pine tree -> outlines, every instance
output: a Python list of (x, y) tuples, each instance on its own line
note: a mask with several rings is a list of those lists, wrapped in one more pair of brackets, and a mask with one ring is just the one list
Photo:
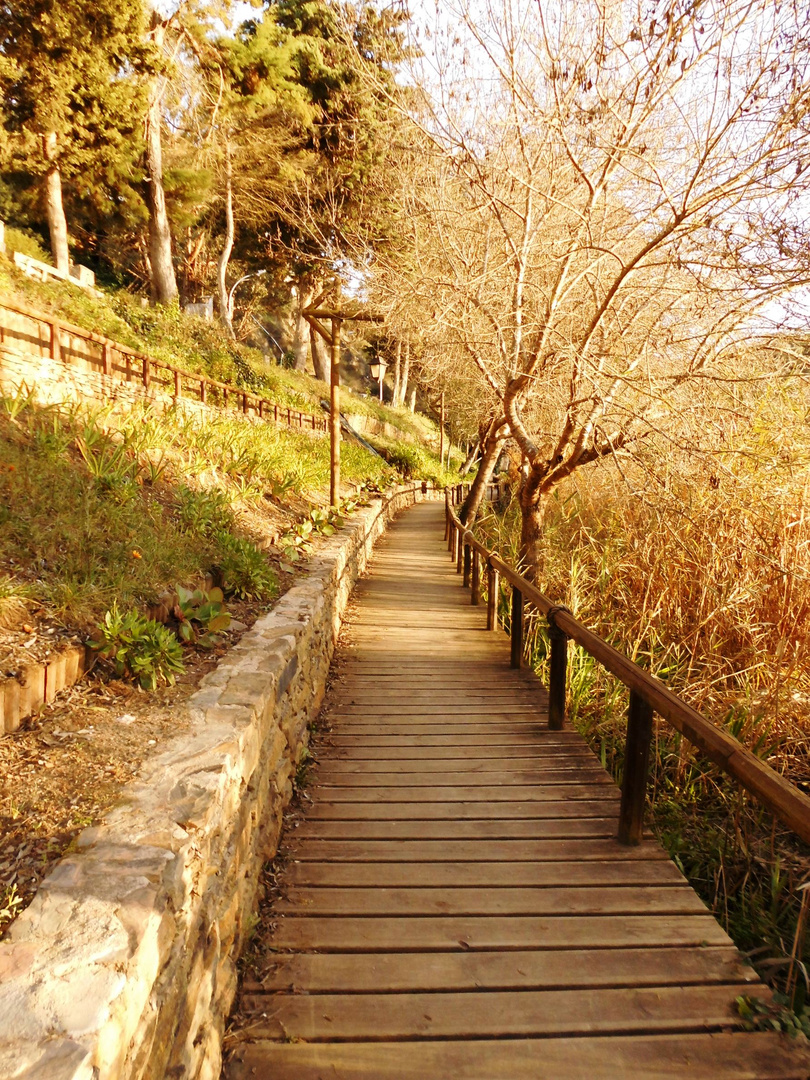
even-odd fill
[(145, 42), (144, 11), (140, 0), (94, 0), (92, 5), (83, 0), (18, 0), (0, 5), (0, 75), (2, 135), (0, 150), (5, 167), (25, 173), (39, 186), (48, 221), (53, 257), (58, 269), (69, 270), (68, 231), (62, 196), (62, 185), (76, 175), (107, 167), (115, 159), (132, 156), (143, 108), (137, 75), (148, 63), (150, 54)]

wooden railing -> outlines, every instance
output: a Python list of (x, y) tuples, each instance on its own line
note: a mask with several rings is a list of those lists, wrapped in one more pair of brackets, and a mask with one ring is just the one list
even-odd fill
[(565, 717), (567, 653), (568, 640), (575, 641), (630, 689), (625, 761), (621, 798), (618, 838), (622, 844), (637, 845), (642, 836), (650, 749), (655, 712), (672, 724), (688, 741), (751, 794), (803, 840), (810, 843), (810, 798), (749, 751), (734, 737), (718, 728), (665, 686), (578, 621), (566, 607), (559, 605), (477, 540), (459, 519), (453, 507), (464, 498), (462, 485), (446, 491), (446, 540), (465, 587), (470, 587), (472, 605), (480, 604), (482, 567), (487, 574), (487, 630), (498, 630), (497, 604), (501, 580), (511, 585), (511, 666), (519, 669), (523, 659), (524, 605), (526, 601), (546, 617), (550, 637), (549, 728), (560, 731)]
[[(139, 384), (146, 390), (155, 385), (176, 401), (185, 398), (203, 404), (234, 408), (246, 415), (253, 413), (258, 418), (310, 431), (328, 431), (328, 421), (324, 416), (308, 413), (280, 404), (239, 387), (188, 371), (152, 357), (107, 338), (26, 306), (0, 299), (0, 346), (15, 345), (21, 353), (38, 354), (30, 346), (43, 350), (49, 358), (67, 363), (82, 361), (109, 378), (122, 382)], [(2, 317), (2, 312), (9, 312), (33, 321), (45, 328), (44, 340), (38, 326), (36, 335), (8, 325), (8, 320)], [(71, 338), (97, 346), (89, 352), (78, 352)]]

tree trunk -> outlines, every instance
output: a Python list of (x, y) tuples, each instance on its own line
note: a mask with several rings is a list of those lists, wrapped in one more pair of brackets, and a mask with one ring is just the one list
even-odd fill
[(391, 404), (395, 408), (399, 406), (400, 385), (401, 381), (401, 362), (402, 342), (398, 340), (396, 346), (394, 368), (394, 379)]
[(310, 304), (314, 295), (314, 290), (300, 285), (295, 286), (296, 304), (294, 319), (294, 331), (292, 347), (292, 351), (294, 358), (294, 370), (306, 373), (307, 367), (307, 357), (309, 352), (310, 338), (314, 333), (310, 331), (310, 327), (302, 313)]
[(463, 477), (467, 475), (471, 469), (479, 452), (480, 444), (480, 440), (475, 440), (466, 458), (459, 471), (459, 475)]
[(501, 447), (505, 434), (505, 422), (503, 417), (493, 421), (489, 428), (483, 443), (481, 460), (469, 493), (459, 513), (460, 521), (471, 528), (486, 493), (486, 488), (492, 477), (501, 451)]
[[(404, 359), (402, 365), (400, 388), (398, 406), (403, 406), (407, 400), (410, 362), (410, 344), (407, 340), (404, 344)], [(411, 403), (410, 408), (413, 413), (415, 404), (415, 397)]]
[(235, 229), (233, 209), (232, 163), (231, 158), (230, 145), (226, 143), (225, 190), (225, 205), (226, 231), (222, 250), (217, 267), (217, 288), (220, 319), (226, 327), (231, 338), (235, 340), (235, 334), (233, 328), (233, 313), (227, 290), (227, 269), (235, 238)]
[[(156, 303), (165, 304), (172, 302), (179, 294), (172, 260), (171, 235), (163, 183), (161, 131), (161, 104), (165, 82), (161, 76), (154, 83), (145, 125), (145, 146), (144, 157), (146, 188), (146, 200), (149, 213), (149, 249), (152, 278), (151, 282), (153, 299)], [(152, 15), (151, 34), (156, 47), (162, 48), (165, 36), (165, 25), (156, 10)]]
[(545, 486), (546, 476), (546, 469), (544, 464), (540, 469), (535, 470), (531, 469), (519, 489), (518, 500), (521, 512), (521, 535), (519, 556), (522, 573), (535, 584), (539, 579), (543, 563), (542, 548), (543, 528), (546, 510), (551, 490)]
[(330, 359), (326, 353), (325, 343), (317, 332), (310, 330), (310, 344), (315, 377), (329, 384), (331, 376), (331, 366)]
[(413, 389), (410, 395), (409, 408), (412, 413), (415, 412), (416, 396), (416, 389)]
[(45, 178), (45, 198), (47, 218), (49, 227), (52, 254), (56, 268), (65, 273), (69, 272), (70, 262), (67, 225), (63, 207), (61, 177), (56, 161), (57, 137), (54, 131), (44, 137), (44, 153), (49, 165)]

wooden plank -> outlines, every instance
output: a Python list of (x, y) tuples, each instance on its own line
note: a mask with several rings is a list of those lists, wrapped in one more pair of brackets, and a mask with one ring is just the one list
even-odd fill
[(407, 737), (434, 736), (448, 738), (482, 735), (490, 735), (500, 737), (504, 735), (522, 735), (528, 738), (539, 738), (547, 729), (535, 717), (528, 720), (515, 719), (486, 721), (470, 721), (434, 723), (425, 718), (405, 719), (388, 718), (382, 723), (372, 720), (357, 718), (348, 722), (342, 719), (332, 724), (328, 717), (322, 717), (319, 723), (321, 728), (328, 730), (330, 737), (339, 735), (351, 738), (357, 736), (388, 737), (392, 736)]
[(338, 751), (345, 748), (359, 752), (369, 750), (381, 751), (412, 750), (420, 757), (423, 752), (448, 750), (455, 754), (469, 751), (478, 753), (490, 752), (496, 748), (507, 748), (516, 752), (569, 753), (592, 753), (588, 748), (582, 748), (581, 743), (565, 742), (545, 742), (538, 732), (525, 732), (519, 729), (503, 734), (493, 734), (488, 730), (479, 734), (458, 734), (452, 735), (430, 734), (390, 735), (381, 734), (365, 735), (357, 733), (349, 734), (342, 730), (324, 737), (320, 746)]
[(511, 785), (503, 786), (479, 785), (444, 787), (421, 786), (365, 787), (321, 784), (318, 789), (318, 796), (325, 801), (336, 802), (417, 802), (421, 803), (440, 802), (476, 802), (480, 801), (503, 802), (557, 801), (563, 797), (567, 800), (591, 800), (617, 790), (610, 782), (588, 784), (582, 783), (571, 783), (563, 785)]
[(471, 887), (527, 887), (540, 888), (557, 886), (561, 884), (597, 887), (634, 886), (640, 890), (649, 887), (682, 883), (684, 878), (670, 860), (645, 861), (616, 859), (611, 861), (525, 862), (494, 862), (490, 863), (462, 862), (358, 863), (318, 862), (288, 863), (283, 868), (282, 879), (285, 886), (352, 887), (406, 887), (416, 885), (435, 888)]
[(495, 990), (545, 988), (550, 989), (637, 986), (681, 986), (722, 983), (759, 983), (755, 970), (741, 962), (739, 955), (733, 948), (705, 947), (686, 951), (674, 948), (563, 950), (518, 950), (505, 952), (389, 953), (352, 954), (328, 953), (273, 954), (262, 971), (262, 982), (245, 982), (248, 993), (306, 990), (310, 993), (433, 991), (488, 989)]
[(328, 888), (290, 887), (274, 906), (274, 910), (284, 914), (344, 916), (458, 915), (463, 916), (496, 915), (547, 915), (662, 914), (669, 915), (706, 914), (706, 908), (691, 888), (684, 882), (676, 885), (642, 889), (635, 886), (596, 887), (490, 888), (475, 886), (464, 888), (400, 888), (370, 887)]
[[(328, 759), (329, 763), (344, 762), (368, 763), (401, 762), (419, 763), (418, 768), (436, 763), (476, 761), (485, 760), (498, 763), (517, 760), (552, 762), (556, 767), (566, 766), (593, 765), (597, 760), (591, 752), (583, 748), (577, 749), (563, 746), (545, 747), (538, 741), (516, 745), (500, 742), (495, 745), (431, 746), (376, 746), (335, 744), (327, 738), (318, 747), (318, 760)], [(447, 768), (447, 764), (436, 764), (434, 769)]]
[(627, 1080), (635, 1077), (654, 1080), (808, 1080), (808, 1056), (806, 1048), (775, 1033), (735, 1033), (573, 1037), (549, 1039), (451, 1040), (331, 1044), (259, 1041), (239, 1048), (228, 1068), (228, 1080), (326, 1080), (445, 1080)]
[(667, 856), (656, 844), (645, 843), (633, 848), (622, 847), (614, 839), (514, 840), (441, 840), (399, 841), (303, 840), (299, 842), (291, 835), (288, 849), (293, 857), (300, 860), (319, 861), (326, 859), (337, 861), (490, 861), (501, 862), (516, 861), (603, 860), (614, 855), (622, 860), (666, 860)]
[(395, 717), (401, 719), (407, 717), (434, 717), (447, 719), (457, 723), (468, 717), (485, 716), (494, 719), (506, 719), (513, 717), (526, 719), (542, 715), (546, 716), (544, 708), (538, 703), (505, 702), (498, 705), (489, 705), (485, 703), (472, 703), (457, 708), (448, 703), (444, 704), (427, 702), (411, 704), (408, 701), (388, 700), (387, 702), (365, 705), (346, 705), (331, 707), (324, 714), (333, 720), (340, 717), (362, 717), (372, 715), (377, 722), (387, 717)]
[(580, 818), (602, 817), (617, 811), (619, 795), (616, 789), (605, 788), (599, 798), (584, 800), (485, 803), (469, 802), (335, 802), (322, 798), (316, 789), (307, 808), (307, 820), (374, 821), (431, 820), (467, 820), (484, 821), (537, 820), (582, 817)]
[(545, 839), (569, 837), (590, 838), (614, 838), (617, 830), (618, 814), (606, 817), (548, 819), (486, 820), (441, 820), (435, 821), (414, 819), (403, 821), (310, 820), (295, 829), (296, 843), (306, 839), (337, 840), (476, 840)]
[(274, 947), (281, 949), (348, 951), (417, 951), (460, 949), (549, 948), (578, 948), (679, 945), (683, 947), (732, 944), (713, 916), (707, 915), (664, 915), (556, 916), (368, 917), (288, 916), (279, 921), (274, 936)]
[(539, 757), (521, 754), (516, 758), (507, 758), (487, 756), (477, 758), (467, 755), (454, 758), (428, 756), (423, 758), (359, 758), (352, 756), (329, 755), (326, 759), (319, 759), (317, 776), (325, 782), (338, 782), (337, 778), (368, 779), (372, 784), (377, 776), (421, 776), (428, 785), (435, 780), (435, 774), (460, 776), (464, 774), (465, 781), (475, 776), (507, 775), (514, 782), (522, 782), (523, 778), (540, 777), (544, 782), (547, 776), (550, 782), (575, 778), (603, 778), (605, 773), (594, 756), (577, 758)]
[[(544, 768), (542, 763), (528, 765), (524, 763), (521, 769), (474, 768), (466, 772), (459, 772), (452, 777), (464, 783), (468, 777), (470, 782), (479, 781), (485, 786), (495, 786), (503, 788), (531, 785), (541, 785), (547, 790), (568, 785), (613, 786), (613, 780), (599, 767), (567, 769)], [(369, 787), (393, 789), (400, 787), (433, 789), (438, 777), (446, 779), (448, 773), (453, 774), (454, 770), (445, 768), (437, 774), (422, 769), (415, 771), (409, 766), (407, 771), (374, 771), (363, 769), (342, 770), (331, 763), (318, 767), (317, 778), (319, 786), (364, 788)], [(564, 796), (564, 792), (557, 791), (557, 798)]]
[(422, 993), (333, 995), (246, 995), (242, 1008), (253, 1021), (252, 1037), (314, 1041), (333, 1040), (371, 1040), (448, 1038), (478, 1040), (484, 1037), (547, 1036), (629, 1033), (701, 1032), (714, 1028), (740, 1027), (740, 1019), (733, 1002), (740, 993), (762, 998), (767, 992), (763, 986), (726, 984), (713, 986), (555, 990), (493, 991), (478, 993)]

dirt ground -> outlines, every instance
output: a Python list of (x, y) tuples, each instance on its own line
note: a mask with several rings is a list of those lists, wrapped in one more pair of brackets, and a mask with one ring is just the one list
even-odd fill
[[(235, 626), (212, 649), (184, 648), (186, 671), (174, 684), (149, 693), (130, 683), (112, 677), (102, 661), (78, 683), (26, 721), (17, 732), (0, 737), (0, 936), (32, 899), (41, 881), (83, 828), (99, 822), (147, 757), (160, 751), (167, 741), (184, 730), (186, 723), (183, 706), (207, 673), (270, 604), (228, 602)], [(49, 643), (62, 633), (50, 633), (48, 624), (38, 624), (23, 640), (35, 639), (26, 651), (35, 660), (47, 655)], [(19, 634), (4, 633), (0, 641), (0, 671), (12, 673), (20, 653)], [(292, 576), (285, 575), (284, 590), (292, 583)]]

